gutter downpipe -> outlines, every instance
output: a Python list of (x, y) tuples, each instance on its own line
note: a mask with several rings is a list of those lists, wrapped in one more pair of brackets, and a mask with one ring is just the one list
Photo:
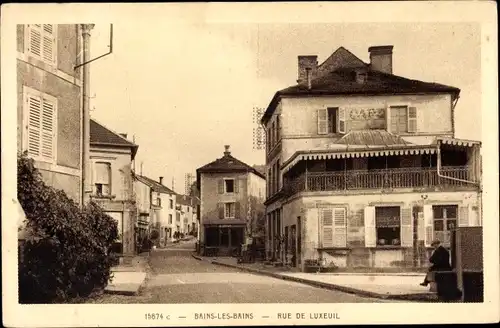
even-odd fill
[(74, 71), (80, 67), (83, 67), (82, 78), (83, 78), (82, 95), (82, 122), (83, 120), (82, 129), (83, 138), (82, 153), (82, 180), (81, 185), (82, 207), (87, 202), (88, 196), (91, 192), (89, 173), (90, 171), (90, 106), (89, 102), (90, 80), (90, 74), (89, 67), (86, 65), (96, 60), (112, 53), (113, 25), (110, 23), (110, 35), (109, 52), (96, 58), (89, 60), (90, 54), (90, 31), (94, 28), (95, 24), (81, 24), (83, 47), (83, 63), (79, 64), (74, 67)]
[(441, 174), (440, 172), (441, 166), (441, 151), (440, 147), (441, 145), (441, 141), (439, 140), (437, 140), (437, 175), (438, 177), (447, 179), (455, 181), (467, 183), (477, 185), (479, 185), (479, 183), (477, 182), (455, 178)]

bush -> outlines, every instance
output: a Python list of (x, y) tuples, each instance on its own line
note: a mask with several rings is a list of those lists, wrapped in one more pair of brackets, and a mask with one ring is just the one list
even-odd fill
[(82, 209), (62, 191), (46, 185), (42, 179), (32, 160), (23, 155), (18, 157), (18, 199), (26, 214), (26, 228), (28, 236), (24, 244), (23, 260), (19, 262), (19, 303), (47, 303), (64, 302), (79, 297), (86, 297), (94, 290), (105, 287), (111, 275), (111, 268), (114, 258), (110, 253), (111, 247), (118, 234), (116, 221), (104, 213), (98, 205), (91, 202)]

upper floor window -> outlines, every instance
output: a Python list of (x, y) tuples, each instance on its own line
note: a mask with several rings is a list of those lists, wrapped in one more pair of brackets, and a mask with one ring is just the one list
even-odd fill
[(57, 123), (57, 98), (24, 86), (23, 91), (24, 100), (23, 105), (23, 139), (24, 149), (28, 151), (28, 155), (38, 160), (49, 162), (55, 162), (56, 155)]
[(170, 209), (173, 209), (174, 205), (173, 201), (171, 198), (169, 201), (169, 205)]
[(96, 196), (111, 196), (111, 167), (110, 163), (100, 162), (96, 162), (94, 165), (94, 188)]
[(220, 179), (218, 182), (218, 192), (219, 194), (230, 193), (238, 193), (239, 191), (238, 180), (232, 179)]
[(227, 218), (234, 218), (235, 216), (235, 203), (225, 203), (224, 212), (224, 217)]
[(234, 180), (230, 179), (226, 179), (228, 180), (225, 180), (225, 192), (228, 193), (233, 193), (234, 191)]
[(169, 214), (168, 221), (169, 224), (172, 224), (173, 222), (173, 218), (172, 214)]
[(25, 25), (26, 31), (26, 53), (31, 56), (41, 60), (51, 65), (55, 64), (56, 60), (57, 46), (56, 35), (57, 25), (49, 24), (31, 24)]
[(161, 198), (159, 195), (156, 200), (157, 206), (161, 206)]
[(317, 124), (318, 134), (339, 133), (346, 133), (346, 126), (345, 109), (341, 108), (328, 108), (326, 109), (318, 109), (317, 114)]
[(417, 132), (417, 111), (416, 107), (400, 106), (390, 106), (389, 111), (389, 131), (396, 134)]

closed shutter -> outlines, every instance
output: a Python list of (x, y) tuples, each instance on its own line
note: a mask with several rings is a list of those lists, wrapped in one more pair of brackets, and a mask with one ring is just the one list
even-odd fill
[(31, 25), (28, 25), (29, 33), (28, 51), (32, 54), (36, 56), (41, 58), (42, 56), (42, 39), (41, 24), (35, 24)]
[(29, 95), (27, 97), (28, 106), (28, 110), (27, 139), (28, 140), (27, 144), (28, 154), (32, 156), (39, 156), (41, 152), (41, 134), (42, 110), (42, 102), (40, 98)]
[(365, 247), (375, 247), (376, 245), (376, 238), (375, 215), (375, 207), (371, 206), (366, 206), (364, 212), (364, 218), (365, 240)]
[(234, 193), (239, 193), (240, 187), (240, 183), (242, 183), (241, 179), (235, 179), (234, 182)]
[(320, 209), (321, 220), (322, 228), (322, 246), (325, 247), (332, 247), (333, 245), (333, 213), (332, 209)]
[(385, 110), (386, 128), (387, 131), (389, 132), (393, 132), (391, 128), (391, 121), (392, 123), (391, 116), (391, 111), (389, 106), (387, 106)]
[(409, 107), (408, 110), (407, 120), (408, 132), (417, 132), (417, 108), (415, 107)]
[(346, 208), (335, 208), (334, 211), (334, 234), (333, 247), (346, 247), (347, 243), (347, 229)]
[(42, 111), (41, 138), (41, 156), (51, 160), (54, 156), (54, 152), (55, 130), (55, 105), (48, 100), (44, 98), (43, 101)]
[(401, 246), (404, 247), (413, 247), (413, 224), (412, 209), (410, 208), (402, 208), (401, 211)]
[(327, 134), (328, 132), (328, 116), (327, 109), (318, 109), (317, 112), (317, 120), (318, 130), (318, 134)]
[(432, 205), (424, 205), (424, 211), (423, 215), (424, 215), (425, 236), (424, 242), (426, 247), (430, 247), (433, 239), (434, 238), (433, 225), (433, 212)]
[(470, 218), (469, 213), (469, 207), (467, 206), (459, 206), (459, 210), (458, 217), (459, 215), (458, 222), (459, 227), (466, 227), (470, 226), (469, 219)]
[(51, 64), (55, 62), (56, 44), (56, 26), (51, 24), (33, 24), (31, 25), (27, 25), (28, 31), (28, 38), (27, 51), (33, 55)]
[(341, 133), (345, 133), (346, 131), (346, 112), (345, 108), (339, 108), (338, 111), (339, 115), (338, 116), (339, 119), (338, 120), (339, 123), (338, 128), (338, 132)]
[(224, 214), (225, 208), (224, 203), (218, 203), (218, 209), (219, 219), (224, 219), (225, 215)]
[(42, 51), (43, 59), (48, 62), (54, 62), (55, 43), (56, 41), (54, 33), (54, 25), (48, 24), (43, 24), (43, 46)]
[(218, 180), (218, 192), (219, 194), (223, 194), (224, 192), (224, 181), (225, 180), (222, 179)]

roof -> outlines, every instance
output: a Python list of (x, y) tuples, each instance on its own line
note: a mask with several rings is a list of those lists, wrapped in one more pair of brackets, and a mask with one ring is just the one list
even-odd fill
[(336, 144), (346, 145), (347, 147), (352, 146), (362, 146), (366, 147), (373, 146), (385, 146), (408, 145), (412, 144), (401, 137), (393, 134), (385, 130), (355, 130), (349, 132), (337, 141)]
[(110, 146), (127, 147), (132, 149), (132, 157), (134, 157), (138, 150), (138, 146), (125, 138), (118, 133), (111, 130), (93, 119), (90, 119), (90, 145), (103, 145)]
[(188, 195), (181, 195), (177, 194), (176, 199), (176, 203), (179, 204), (183, 205), (196, 206), (198, 203), (198, 201), (196, 197), (192, 197)]
[[(370, 69), (370, 65), (366, 64), (362, 67), (355, 67), (349, 62), (344, 62), (342, 58), (338, 58), (336, 65), (330, 65), (331, 71), (322, 74), (311, 81), (311, 90), (307, 85), (301, 84), (294, 85), (276, 92), (260, 122), (265, 124), (274, 111), (281, 97), (286, 96), (334, 95), (367, 95), (390, 94), (407, 94), (430, 93), (451, 93), (455, 99), (461, 91), (458, 88), (437, 83), (426, 82), (407, 78)], [(366, 70), (367, 78), (363, 84), (356, 81), (356, 72), (360, 69)], [(334, 54), (340, 54), (339, 48)], [(327, 60), (331, 60), (332, 56)]]
[[(265, 175), (255, 168), (237, 159), (230, 154), (226, 154), (220, 158), (197, 169), (197, 176), (200, 173), (216, 173), (245, 172), (251, 172), (265, 179)], [(199, 181), (199, 177), (197, 180)]]
[(135, 178), (150, 187), (156, 192), (168, 194), (176, 194), (174, 191), (154, 180), (142, 175), (134, 174)]

